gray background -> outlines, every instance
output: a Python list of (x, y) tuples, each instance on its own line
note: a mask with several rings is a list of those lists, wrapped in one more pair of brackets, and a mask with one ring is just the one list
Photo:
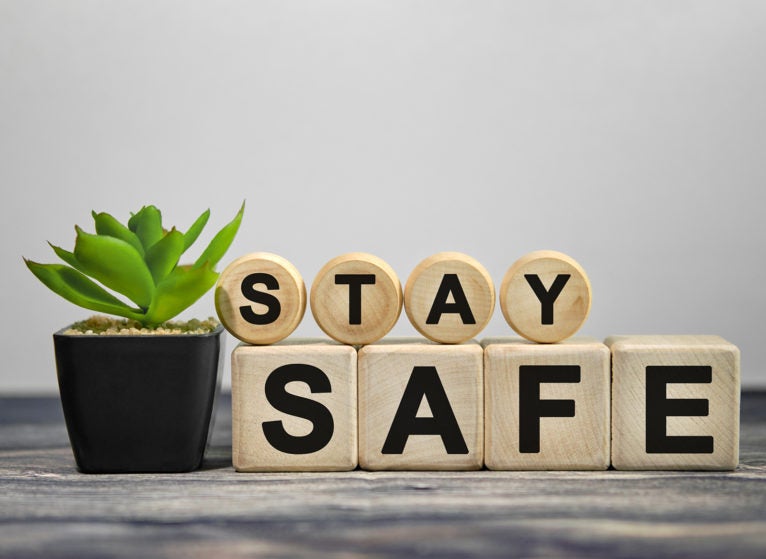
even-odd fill
[[(207, 206), (214, 212), (207, 236), (232, 217), (243, 198), (249, 203), (241, 232), (223, 264), (246, 252), (268, 250), (294, 262), (309, 285), (324, 261), (352, 249), (375, 253), (391, 263), (403, 282), (420, 259), (441, 250), (460, 250), (481, 260), (499, 285), (507, 266), (528, 251), (547, 247), (572, 254), (588, 271), (595, 291), (592, 313), (582, 332), (599, 337), (620, 333), (714, 333), (727, 338), (741, 347), (744, 385), (766, 386), (766, 346), (763, 342), (764, 289), (762, 188), (766, 185), (766, 2), (435, 2), (113, 2), (0, 0), (0, 155), (3, 337), (0, 392), (55, 391), (51, 332), (89, 314), (50, 293), (23, 266), (21, 255), (40, 261), (56, 261), (45, 241), (72, 248), (75, 223), (90, 227), (91, 208), (124, 217), (147, 202), (160, 206), (168, 223), (184, 228)], [(183, 316), (214, 314), (211, 293)], [(509, 334), (498, 308), (485, 335)], [(295, 335), (320, 333), (309, 312)], [(404, 313), (393, 334), (415, 334)]]

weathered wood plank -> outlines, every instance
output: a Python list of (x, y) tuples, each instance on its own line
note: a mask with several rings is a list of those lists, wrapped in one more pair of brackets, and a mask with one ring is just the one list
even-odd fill
[(560, 556), (633, 557), (637, 556), (762, 557), (766, 554), (766, 393), (745, 393), (742, 400), (741, 465), (735, 472), (378, 472), (238, 474), (231, 467), (229, 399), (221, 401), (213, 443), (203, 470), (188, 474), (91, 476), (76, 473), (56, 399), (0, 399), (0, 557), (199, 557), (386, 556)]

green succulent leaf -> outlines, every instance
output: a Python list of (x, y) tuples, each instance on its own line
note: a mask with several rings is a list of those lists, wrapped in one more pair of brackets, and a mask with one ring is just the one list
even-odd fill
[(81, 307), (98, 312), (102, 312), (137, 320), (144, 320), (141, 312), (128, 306), (81, 273), (74, 269), (60, 264), (41, 264), (25, 259), (26, 265), (39, 280), (53, 291), (65, 299)]
[(147, 251), (145, 261), (150, 271), (155, 284), (156, 285), (173, 271), (184, 249), (184, 235), (175, 229), (173, 229)]
[(241, 223), (245, 207), (244, 201), (239, 211), (232, 221), (227, 224), (217, 233), (208, 246), (198, 258), (193, 266), (200, 267), (208, 262), (212, 270), (227, 251), (234, 239)]
[(78, 270), (81, 270), (81, 266), (75, 257), (74, 254), (60, 247), (54, 245), (49, 242), (49, 246), (54, 250), (55, 254), (70, 266)]
[(121, 223), (115, 218), (109, 214), (104, 212), (98, 213), (94, 211), (92, 214), (95, 222), (95, 226), (97, 234), (117, 238), (122, 240), (133, 246), (140, 255), (144, 256), (145, 252), (141, 241), (137, 235), (127, 227)]
[(127, 227), (107, 213), (92, 212), (96, 228), (96, 234), (87, 233), (76, 226), (77, 238), (72, 252), (49, 243), (54, 252), (65, 264), (41, 264), (24, 259), (26, 265), (38, 279), (53, 291), (67, 300), (87, 309), (137, 320), (145, 326), (155, 326), (172, 318), (187, 308), (214, 286), (218, 276), (214, 269), (230, 246), (241, 224), (245, 206), (244, 201), (236, 216), (217, 233), (194, 264), (180, 265), (178, 261), (183, 253), (196, 241), (209, 220), (210, 210), (204, 211), (184, 234), (173, 227), (170, 231), (163, 229), (160, 210), (153, 206), (144, 206), (128, 220)]
[(146, 324), (159, 324), (174, 317), (194, 303), (214, 285), (219, 275), (212, 270), (212, 265), (206, 264), (200, 267), (180, 266), (157, 285), (154, 298), (144, 318)]
[(192, 225), (184, 236), (184, 252), (196, 241), (207, 222), (210, 216), (210, 210), (208, 209), (202, 213)]
[(130, 244), (122, 240), (107, 236), (91, 235), (77, 228), (77, 237), (74, 252), (74, 256), (79, 264), (82, 272), (95, 279), (107, 287), (124, 295), (143, 309), (147, 308), (152, 302), (154, 290), (154, 282), (150, 271), (143, 259)]
[(138, 212), (130, 217), (128, 224), (128, 228), (139, 238), (144, 249), (148, 249), (163, 237), (163, 233), (161, 213), (154, 205), (145, 206)]

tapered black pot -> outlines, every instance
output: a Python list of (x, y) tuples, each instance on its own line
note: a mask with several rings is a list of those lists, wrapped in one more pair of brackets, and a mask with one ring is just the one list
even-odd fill
[(151, 472), (181, 472), (195, 470), (201, 465), (220, 384), (223, 349), (222, 326), (211, 333), (199, 335), (120, 336), (67, 335), (60, 331), (53, 334), (60, 394), (68, 432), (78, 469), (86, 473)]

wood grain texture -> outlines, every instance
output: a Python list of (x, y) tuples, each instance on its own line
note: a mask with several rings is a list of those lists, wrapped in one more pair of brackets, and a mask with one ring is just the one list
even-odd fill
[[(455, 345), (440, 345), (418, 338), (391, 338), (377, 344), (367, 345), (359, 350), (358, 366), (359, 372), (359, 461), (362, 468), (369, 470), (468, 470), (481, 468), (483, 461), (483, 350), (477, 342)], [(410, 435), (402, 454), (382, 454), (383, 447), (409, 381), (415, 367), (435, 367), (467, 448), (466, 454), (448, 454), (441, 435)], [(416, 417), (433, 417), (433, 411), (421, 407)], [(428, 401), (424, 397), (423, 402), (427, 407)]]
[[(486, 268), (473, 258), (465, 254), (454, 252), (443, 252), (430, 256), (419, 263), (411, 273), (407, 281), (404, 292), (406, 314), (417, 331), (431, 340), (443, 343), (462, 343), (475, 337), (484, 329), (492, 316), (495, 303), (495, 291), (492, 279)], [(458, 290), (457, 296), (453, 293), (449, 284), (444, 284), (449, 297), (439, 300), (454, 305), (466, 302), (471, 314), (466, 321), (461, 314), (450, 308), (450, 312), (440, 313), (437, 323), (428, 323), (429, 316), (447, 274), (457, 278), (457, 283), (454, 287)]]
[[(542, 343), (554, 343), (565, 339), (575, 334), (587, 319), (591, 304), (591, 287), (588, 277), (581, 265), (568, 255), (556, 251), (542, 250), (529, 253), (512, 264), (505, 275), (500, 288), (500, 305), (505, 319), (517, 334), (527, 339)], [(553, 305), (552, 323), (544, 323), (541, 302), (531, 286), (527, 276), (537, 276), (546, 292), (551, 290), (559, 275), (570, 276)]]
[[(387, 334), (396, 323), (402, 310), (403, 298), (401, 284), (395, 272), (385, 261), (371, 254), (357, 252), (341, 255), (328, 262), (317, 274), (311, 287), (310, 300), (311, 311), (319, 327), (330, 337), (342, 343), (356, 345), (373, 343)], [(348, 284), (336, 283), (341, 275), (364, 275), (374, 277), (374, 284), (365, 284), (357, 287), (361, 289), (359, 322), (355, 324), (350, 312), (350, 303), (354, 289)]]
[[(305, 312), (307, 296), (304, 282), (298, 270), (288, 261), (282, 257), (271, 253), (259, 252), (245, 255), (233, 261), (222, 272), (215, 287), (215, 305), (219, 319), (226, 329), (241, 341), (252, 344), (271, 344), (286, 338), (300, 324)], [(243, 287), (249, 289), (255, 288), (278, 301), (279, 313), (276, 318), (266, 324), (257, 324), (245, 318), (242, 309), (248, 309), (256, 315), (265, 316), (270, 310), (267, 305), (248, 299), (243, 293)], [(246, 280), (253, 274), (267, 274), (276, 280), (277, 284), (273, 286), (267, 286), (259, 282)]]
[[(612, 351), (612, 465), (618, 469), (653, 470), (732, 470), (738, 465), (739, 439), (740, 377), (740, 354), (736, 346), (717, 336), (612, 336), (605, 341)], [(711, 383), (667, 383), (666, 393), (667, 399), (701, 399), (709, 401), (707, 415), (668, 417), (665, 425), (667, 436), (712, 436), (714, 441), (714, 453), (647, 453), (647, 370), (648, 366), (710, 366), (712, 370)]]
[(231, 418), (229, 396), (221, 397), (213, 438), (202, 469), (188, 474), (84, 475), (76, 471), (57, 397), (0, 397), (0, 557), (16, 559), (103, 558), (119, 559), (150, 558), (349, 557), (591, 557), (602, 558), (671, 557), (761, 559), (766, 553), (766, 392), (745, 392), (742, 397), (741, 462), (734, 472), (512, 472), (508, 471), (434, 472), (236, 473), (231, 465)]
[[(519, 338), (485, 338), (481, 343), (485, 350), (485, 463), (488, 468), (496, 470), (606, 470), (610, 463), (610, 353), (606, 346), (593, 338), (577, 337), (555, 344), (538, 344)], [(520, 367), (535, 366), (579, 366), (579, 383), (540, 383), (539, 395), (541, 400), (566, 400), (574, 402), (574, 417), (542, 417), (539, 421), (539, 452), (520, 452)]]
[[(285, 471), (345, 471), (354, 469), (357, 464), (357, 355), (355, 348), (323, 340), (306, 340), (296, 339), (268, 346), (254, 346), (240, 345), (232, 352), (232, 455), (234, 468), (242, 472)], [(320, 403), (332, 414), (333, 424), (332, 437), (322, 449), (306, 454), (293, 454), (279, 450), (269, 443), (263, 429), (263, 422), (279, 421), (288, 435), (295, 437), (306, 437), (316, 426), (307, 419), (279, 411), (270, 404), (265, 393), (265, 384), (270, 375), (280, 367), (296, 364), (317, 367), (329, 380), (331, 391), (316, 393), (304, 382), (292, 381), (284, 387), (288, 393)]]

